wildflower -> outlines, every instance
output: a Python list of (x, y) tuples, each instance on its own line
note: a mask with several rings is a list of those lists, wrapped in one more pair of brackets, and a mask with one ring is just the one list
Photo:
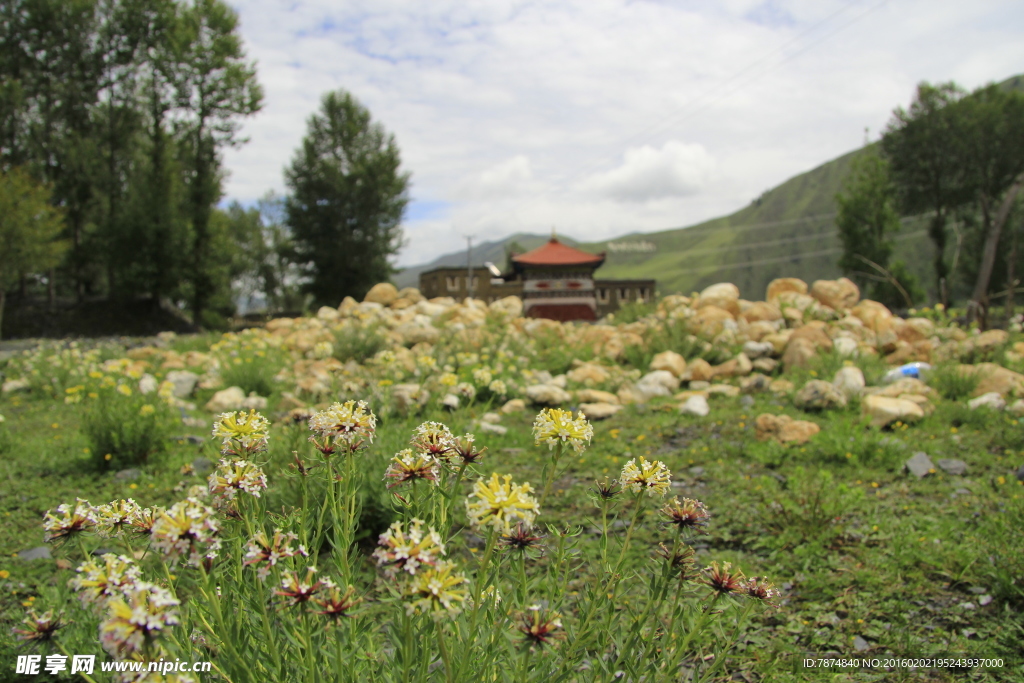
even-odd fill
[(488, 390), (492, 393), (498, 396), (507, 396), (508, 390), (506, 383), (498, 378), (489, 383)]
[(487, 449), (474, 450), (475, 435), (468, 433), (454, 439), (453, 451), (461, 460), (463, 464), (473, 464), (479, 460)]
[(235, 460), (231, 462), (222, 458), (218, 467), (208, 478), (208, 487), (210, 494), (228, 501), (233, 500), (238, 491), (244, 491), (255, 497), (260, 497), (260, 492), (267, 488), (267, 478), (260, 467), (247, 460)]
[(299, 457), (297, 452), (293, 451), (293, 457), (294, 463), (289, 466), (296, 470), (302, 477), (308, 476), (316, 466), (309, 466), (305, 465), (304, 461)]
[(513, 550), (524, 551), (537, 546), (544, 537), (539, 535), (535, 536), (530, 533), (528, 527), (525, 527), (522, 522), (518, 522), (512, 531), (500, 536), (499, 543)]
[(465, 398), (469, 401), (472, 401), (476, 395), (476, 389), (471, 383), (463, 382), (457, 385), (454, 390), (456, 394)]
[(458, 377), (455, 373), (451, 372), (446, 372), (439, 376), (439, 381), (443, 386), (452, 387), (456, 386), (458, 383)]
[(493, 378), (491, 372), (488, 368), (478, 368), (472, 371), (474, 382), (479, 386), (486, 386), (491, 383)]
[(657, 461), (647, 462), (645, 458), (641, 455), (638, 468), (635, 458), (628, 461), (622, 470), (619, 482), (622, 487), (638, 494), (646, 491), (650, 496), (659, 495), (665, 495), (669, 490), (671, 474), (663, 462)]
[(296, 606), (310, 601), (325, 588), (335, 585), (328, 579), (313, 581), (314, 575), (317, 571), (315, 567), (307, 567), (307, 572), (305, 578), (300, 578), (297, 571), (286, 571), (282, 583), (282, 590), (275, 591), (275, 594), (286, 598), (287, 606)]
[(609, 482), (607, 478), (602, 482), (598, 482), (595, 488), (590, 490), (601, 500), (611, 500), (618, 496), (621, 492), (618, 481), (613, 481)]
[[(116, 674), (114, 680), (120, 683), (198, 683), (198, 679), (190, 675), (179, 672), (163, 672), (161, 663), (175, 660), (161, 645), (157, 644), (144, 653), (136, 651), (122, 657), (121, 662), (131, 662), (127, 666), (128, 670)], [(135, 666), (139, 666), (138, 670), (130, 670)], [(153, 665), (153, 669), (148, 668)]]
[(170, 509), (162, 513), (153, 524), (151, 533), (153, 546), (164, 554), (165, 560), (172, 563), (187, 555), (187, 562), (195, 566), (204, 558), (211, 559), (217, 555), (221, 543), (217, 535), (220, 529), (214, 517), (214, 511), (195, 498), (189, 498), (174, 504)]
[(314, 603), (323, 608), (315, 613), (323, 615), (335, 623), (342, 617), (354, 617), (353, 610), (363, 599), (354, 597), (355, 589), (349, 584), (343, 594), (338, 586), (332, 585), (328, 588), (326, 597), (313, 598)]
[(450, 562), (443, 562), (434, 567), (429, 567), (412, 578), (406, 587), (406, 595), (412, 599), (407, 606), (407, 614), (428, 613), (436, 621), (444, 617), (457, 615), (466, 599), (466, 590), (458, 587), (469, 582), (463, 573), (454, 573), (456, 565)]
[(744, 583), (746, 578), (741, 571), (737, 570), (733, 571), (731, 567), (731, 563), (726, 562), (721, 565), (717, 562), (712, 562), (710, 567), (704, 570), (707, 575), (703, 583), (709, 586), (716, 592), (721, 595), (732, 593), (740, 593), (745, 591)]
[(549, 644), (554, 640), (561, 638), (564, 634), (556, 632), (562, 628), (561, 615), (557, 612), (543, 609), (538, 603), (529, 607), (526, 613), (521, 615), (518, 628), (525, 636), (529, 643), (542, 647)]
[(248, 414), (243, 411), (222, 413), (214, 424), (212, 436), (221, 439), (223, 454), (231, 454), (240, 455), (244, 452), (249, 454), (265, 451), (268, 443), (270, 422), (256, 410), (250, 410)]
[(385, 479), (390, 479), (386, 486), (389, 489), (404, 483), (421, 479), (437, 484), (439, 473), (439, 463), (434, 457), (424, 453), (413, 453), (412, 449), (406, 449), (393, 456), (391, 463), (385, 472)]
[(146, 417), (155, 413), (155, 407), (151, 404), (145, 404), (140, 407), (139, 414), (142, 417)]
[(363, 401), (348, 401), (344, 403), (335, 403), (325, 410), (315, 413), (309, 421), (310, 429), (325, 438), (331, 438), (336, 443), (344, 443), (352, 453), (365, 442), (372, 443), (375, 434), (376, 416), (368, 410), (367, 404)]
[(100, 537), (111, 537), (117, 535), (125, 528), (131, 526), (143, 509), (132, 499), (121, 499), (97, 507), (95, 511), (97, 519), (96, 530)]
[(86, 500), (78, 498), (75, 505), (63, 504), (57, 507), (57, 515), (48, 511), (44, 518), (45, 542), (67, 539), (81, 532), (94, 527), (97, 523), (96, 509)]
[(776, 601), (780, 594), (779, 590), (771, 583), (764, 578), (756, 577), (751, 577), (742, 585), (742, 592), (751, 597), (762, 601), (770, 605), (775, 605)]
[(680, 502), (675, 496), (672, 501), (660, 511), (669, 518), (669, 522), (680, 531), (691, 530), (701, 533), (706, 533), (705, 527), (709, 524), (710, 514), (704, 504), (697, 500), (685, 498)]
[(393, 577), (400, 571), (405, 571), (412, 575), (416, 574), (421, 565), (434, 566), (438, 564), (440, 558), (445, 552), (445, 547), (439, 534), (431, 527), (425, 535), (422, 527), (424, 523), (421, 519), (412, 519), (407, 536), (403, 529), (402, 521), (393, 523), (388, 530), (379, 536), (379, 547), (373, 554), (379, 566), (385, 566), (385, 573)]
[(76, 571), (79, 575), (70, 580), (69, 585), (79, 593), (79, 598), (84, 606), (91, 605), (98, 608), (104, 608), (110, 598), (123, 596), (127, 590), (141, 579), (141, 569), (135, 564), (134, 560), (123, 555), (119, 556), (108, 552), (98, 559), (90, 559), (79, 566)]
[(151, 535), (154, 524), (165, 513), (165, 509), (159, 506), (155, 506), (151, 508), (141, 508), (134, 517), (130, 520), (131, 528), (135, 533), (142, 535)]
[(154, 640), (165, 628), (179, 623), (177, 607), (180, 603), (169, 591), (156, 585), (144, 582), (137, 582), (126, 590), (124, 597), (116, 597), (111, 599), (108, 604), (110, 611), (107, 619), (100, 625), (100, 637), (103, 648), (113, 656), (122, 656), (128, 653), (141, 651), (146, 645), (152, 645)]
[(435, 422), (425, 422), (418, 426), (410, 444), (418, 450), (440, 460), (447, 461), (453, 452), (455, 439), (448, 427), (441, 423)]
[(56, 631), (64, 625), (61, 620), (59, 615), (55, 617), (52, 609), (40, 615), (33, 610), (29, 610), (28, 614), (22, 622), (26, 628), (13, 628), (12, 633), (18, 641), (39, 642), (52, 640)]
[(482, 478), (475, 483), (469, 498), (477, 498), (476, 502), (471, 502), (467, 497), (466, 504), (467, 512), (472, 526), (477, 527), (489, 524), (507, 534), (510, 530), (513, 521), (520, 520), (528, 527), (532, 526), (534, 520), (539, 511), (539, 505), (535, 498), (529, 495), (533, 490), (529, 483), (520, 484), (511, 484), (511, 475), (503, 475), (504, 483), (500, 482), (498, 474), (494, 472), (486, 483)]
[(696, 569), (696, 554), (693, 548), (685, 544), (681, 548), (670, 550), (663, 544), (659, 544), (659, 549), (657, 553), (668, 562), (673, 571), (678, 572), (678, 577), (680, 581), (692, 581), (698, 577), (699, 573)]
[(117, 392), (125, 396), (131, 396), (132, 392), (130, 387), (125, 384), (117, 384), (116, 389)]
[(593, 428), (581, 410), (576, 419), (572, 419), (572, 412), (556, 408), (542, 410), (536, 417), (533, 427), (533, 432), (536, 444), (545, 443), (549, 445), (549, 450), (554, 448), (556, 444), (570, 443), (577, 453), (582, 453), (590, 442), (593, 436)]
[(299, 555), (308, 558), (308, 553), (302, 544), (297, 550), (291, 547), (290, 543), (298, 538), (295, 533), (283, 533), (281, 529), (275, 529), (273, 540), (269, 539), (264, 531), (257, 532), (247, 544), (244, 566), (258, 565), (257, 574), (260, 580), (264, 581), (270, 573), (271, 567), (275, 566), (282, 559)]

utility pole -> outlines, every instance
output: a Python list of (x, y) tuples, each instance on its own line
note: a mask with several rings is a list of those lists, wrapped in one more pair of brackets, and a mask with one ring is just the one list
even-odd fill
[(466, 236), (467, 244), (467, 297), (471, 299), (473, 298), (473, 283), (472, 252), (472, 240), (473, 238), (470, 234)]

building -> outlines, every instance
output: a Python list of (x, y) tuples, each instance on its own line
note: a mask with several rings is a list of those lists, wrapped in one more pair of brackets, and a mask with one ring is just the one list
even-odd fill
[(529, 252), (511, 257), (512, 271), (494, 278), (488, 268), (473, 266), (472, 283), (468, 282), (469, 271), (464, 267), (440, 267), (420, 274), (420, 291), (426, 298), (450, 297), (460, 300), (468, 296), (471, 288), (473, 297), (490, 302), (512, 295), (522, 298), (525, 316), (561, 320), (580, 320), (593, 321), (615, 311), (625, 303), (650, 301), (655, 295), (655, 280), (603, 280), (594, 278), (595, 271), (604, 263), (605, 255), (586, 252), (567, 245), (553, 237), (547, 243)]

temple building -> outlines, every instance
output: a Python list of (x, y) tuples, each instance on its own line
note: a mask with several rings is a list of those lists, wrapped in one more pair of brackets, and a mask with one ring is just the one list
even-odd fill
[(605, 253), (594, 254), (574, 248), (552, 237), (547, 243), (531, 251), (511, 257), (511, 271), (494, 278), (486, 267), (472, 267), (472, 282), (468, 281), (469, 273), (467, 267), (441, 267), (420, 274), (420, 291), (428, 298), (447, 296), (460, 299), (470, 296), (489, 302), (512, 295), (518, 296), (523, 300), (525, 316), (566, 321), (594, 321), (630, 302), (648, 302), (655, 296), (655, 280), (595, 280), (595, 271), (605, 262)]

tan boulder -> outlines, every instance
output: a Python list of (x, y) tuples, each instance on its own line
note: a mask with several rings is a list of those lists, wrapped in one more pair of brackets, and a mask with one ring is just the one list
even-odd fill
[(526, 404), (524, 400), (516, 398), (508, 400), (502, 407), (500, 412), (507, 414), (526, 411)]
[(877, 395), (867, 395), (861, 401), (863, 415), (871, 418), (871, 425), (877, 427), (883, 427), (898, 420), (907, 423), (922, 419), (925, 413), (922, 407), (915, 402), (910, 400)]
[(768, 390), (771, 384), (771, 379), (765, 375), (760, 373), (754, 373), (741, 379), (739, 385), (740, 392), (746, 394), (760, 393)]
[(768, 374), (774, 373), (779, 364), (778, 360), (771, 358), (760, 358), (752, 362), (752, 369)]
[(667, 350), (654, 356), (649, 366), (650, 370), (666, 370), (670, 372), (677, 378), (682, 376), (685, 372), (687, 364), (685, 358), (679, 354), (671, 350)]
[(614, 393), (592, 389), (583, 389), (575, 392), (576, 400), (581, 403), (601, 403), (620, 404), (619, 398)]
[(741, 312), (739, 317), (750, 323), (762, 321), (770, 322), (782, 319), (782, 313), (778, 307), (768, 302), (753, 302), (751, 305)]
[(789, 338), (789, 343), (796, 339), (806, 339), (812, 342), (817, 349), (823, 349), (829, 352), (833, 347), (833, 342), (827, 333), (825, 323), (818, 321), (814, 321), (793, 330)]
[(717, 283), (706, 288), (701, 292), (697, 301), (696, 308), (701, 309), (710, 306), (715, 306), (728, 311), (734, 316), (740, 314), (739, 299), (739, 288), (730, 283)]
[(712, 378), (721, 377), (737, 377), (749, 375), (753, 368), (751, 361), (744, 353), (740, 353), (734, 358), (712, 367)]
[(808, 285), (803, 281), (796, 278), (780, 278), (771, 281), (768, 285), (765, 297), (765, 301), (771, 303), (781, 295), (786, 292), (794, 292), (800, 294), (806, 294), (808, 291)]
[(787, 329), (764, 336), (761, 340), (763, 342), (770, 343), (772, 346), (774, 351), (774, 355), (781, 355), (785, 350), (793, 331), (792, 329)]
[(707, 381), (713, 378), (713, 373), (712, 366), (705, 360), (699, 358), (690, 362), (683, 378), (692, 381)]
[(205, 410), (214, 413), (222, 413), (241, 409), (247, 398), (246, 393), (239, 387), (233, 386), (217, 392), (214, 395), (205, 405)]
[(819, 280), (814, 282), (811, 287), (810, 294), (820, 303), (837, 311), (852, 308), (858, 301), (860, 297), (860, 291), (856, 284), (847, 278), (843, 277), (837, 280)]
[(727, 321), (734, 321), (734, 315), (729, 311), (716, 305), (709, 305), (699, 309), (689, 320), (691, 327), (694, 331), (708, 337), (712, 337), (722, 332), (725, 327)]
[(383, 306), (388, 306), (398, 298), (398, 290), (392, 283), (378, 283), (369, 290), (364, 298), (364, 302), (377, 303)]
[(980, 377), (979, 383), (972, 395), (979, 396), (988, 393), (995, 392), (1003, 396), (1024, 394), (1024, 375), (1010, 370), (994, 363), (980, 363), (973, 365), (960, 365), (960, 373), (975, 374)]
[(490, 304), (490, 309), (504, 314), (514, 318), (521, 316), (523, 311), (523, 304), (521, 299), (517, 296), (509, 296), (495, 301)]
[(413, 305), (425, 300), (425, 298), (420, 291), (420, 290), (414, 287), (406, 287), (398, 292), (398, 298), (407, 300)]
[(781, 361), (784, 367), (788, 370), (795, 367), (807, 367), (812, 359), (817, 356), (817, 348), (812, 341), (804, 337), (801, 337), (791, 340), (787, 345)]
[(773, 439), (781, 443), (789, 443), (804, 444), (820, 431), (820, 427), (813, 422), (796, 420), (786, 415), (762, 414), (755, 419), (756, 439), (763, 441), (769, 439)]
[(572, 397), (568, 392), (561, 388), (552, 384), (537, 384), (525, 388), (524, 392), (531, 401), (537, 404), (555, 406), (566, 404), (572, 401)]
[(926, 318), (908, 318), (898, 330), (898, 334), (899, 338), (912, 344), (919, 341), (931, 338), (935, 333), (934, 323)]
[(769, 386), (770, 391), (776, 394), (786, 394), (792, 392), (796, 386), (791, 381), (784, 379), (778, 379), (771, 382)]
[(583, 363), (566, 373), (566, 378), (574, 382), (590, 386), (606, 382), (610, 377), (609, 372), (603, 367), (594, 363)]
[(878, 320), (888, 320), (893, 317), (891, 311), (881, 303), (868, 299), (864, 299), (851, 309), (850, 314), (861, 320), (865, 326), (877, 332), (879, 331)]
[(904, 377), (890, 384), (879, 387), (868, 387), (864, 389), (864, 393), (870, 395), (875, 395), (894, 398), (899, 397), (904, 394), (911, 394), (929, 397), (936, 395), (937, 392), (920, 379), (908, 377)]
[(596, 403), (584, 403), (580, 404), (579, 408), (588, 419), (594, 421), (602, 420), (611, 417), (624, 408), (622, 405), (602, 402)]
[(1006, 330), (994, 329), (982, 333), (973, 339), (975, 350), (982, 353), (988, 353), (1007, 343), (1009, 339), (1009, 334)]

